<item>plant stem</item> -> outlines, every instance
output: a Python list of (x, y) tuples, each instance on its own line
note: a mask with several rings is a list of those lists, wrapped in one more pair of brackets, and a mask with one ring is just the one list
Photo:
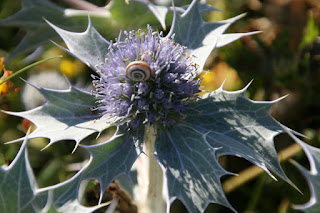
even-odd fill
[(58, 58), (63, 57), (62, 55), (57, 55), (59, 56), (55, 56), (44, 59), (31, 64), (15, 72), (11, 75), (2, 81), (1, 80), (0, 85), (11, 79), (16, 76), (29, 69), (46, 61)]
[(147, 126), (145, 130), (144, 147), (144, 151), (147, 156), (142, 155), (138, 158), (139, 162), (137, 169), (138, 175), (139, 193), (137, 203), (138, 201), (138, 213), (164, 213), (166, 210), (166, 206), (162, 196), (163, 182), (163, 172), (156, 159), (154, 155), (155, 150), (156, 130), (151, 126)]
[(95, 5), (89, 2), (82, 0), (60, 0), (68, 4), (75, 9), (91, 11), (100, 12), (104, 13), (106, 10)]

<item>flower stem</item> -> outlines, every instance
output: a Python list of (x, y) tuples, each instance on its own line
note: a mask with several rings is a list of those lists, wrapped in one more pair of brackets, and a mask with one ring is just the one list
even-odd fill
[(58, 58), (63, 57), (62, 55), (57, 55), (59, 56), (55, 56), (44, 59), (31, 64), (17, 71), (16, 72), (0, 82), (0, 85), (11, 79), (16, 76), (29, 69), (46, 61)]
[(138, 198), (138, 213), (164, 213), (166, 210), (166, 206), (162, 196), (163, 182), (163, 172), (156, 159), (154, 155), (155, 150), (156, 130), (151, 126), (147, 126), (145, 130), (144, 147), (144, 151), (147, 156), (143, 155), (139, 156), (139, 164), (137, 169), (138, 173), (138, 182), (140, 190), (140, 194)]

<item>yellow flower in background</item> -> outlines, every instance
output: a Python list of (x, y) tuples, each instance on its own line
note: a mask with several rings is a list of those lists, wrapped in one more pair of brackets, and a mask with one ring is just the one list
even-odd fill
[(204, 78), (203, 79), (201, 83), (201, 89), (208, 91), (212, 91), (218, 89), (225, 80), (224, 89), (227, 90), (231, 91), (240, 89), (243, 85), (241, 84), (243, 84), (236, 70), (235, 70), (231, 67), (225, 62), (219, 62), (219, 63), (212, 68), (211, 68), (209, 72), (201, 74), (200, 78)]
[(75, 60), (63, 59), (60, 63), (60, 72), (63, 74), (68, 77), (74, 77), (78, 75), (84, 68), (85, 67), (83, 63), (77, 60)]
[[(3, 69), (4, 72), (1, 78), (0, 79), (0, 83), (10, 76), (14, 72), (5, 69), (3, 62), (4, 62), (4, 58), (2, 58), (4, 57), (0, 58), (0, 69), (1, 73)], [(8, 81), (0, 85), (0, 96), (1, 96), (5, 95), (9, 93), (9, 89), (13, 87), (13, 83), (10, 81)]]

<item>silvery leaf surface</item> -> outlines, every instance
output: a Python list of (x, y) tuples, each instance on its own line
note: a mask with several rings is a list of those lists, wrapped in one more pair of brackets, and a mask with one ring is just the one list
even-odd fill
[[(100, 193), (100, 199), (99, 204), (101, 202), (103, 194), (110, 183), (114, 180), (123, 175), (127, 175), (130, 179), (129, 173), (134, 162), (141, 152), (141, 141), (137, 138), (133, 137), (127, 133), (121, 134), (117, 132), (109, 140), (103, 143), (95, 145), (79, 145), (90, 153), (90, 158), (87, 164), (72, 178), (62, 183), (39, 190), (37, 194), (37, 200), (42, 201), (48, 200), (44, 208), (46, 210), (53, 207), (60, 211), (57, 212), (91, 212), (96, 209), (103, 207), (106, 204), (100, 204), (96, 206), (88, 208), (78, 205), (79, 186), (82, 180), (87, 180), (94, 179), (99, 181), (101, 190)], [(39, 204), (44, 205), (44, 203), (38, 202)]]
[(7, 168), (0, 167), (0, 212), (6, 213), (17, 212), (36, 212), (36, 209), (33, 207), (32, 202), (35, 197), (36, 191), (38, 187), (28, 159), (26, 148), (27, 140), (25, 140), (18, 153), (15, 158)]
[[(35, 213), (42, 212), (47, 212), (51, 210), (50, 212), (72, 213), (73, 212), (89, 213), (106, 205), (100, 205), (93, 207), (85, 207), (80, 204), (77, 199), (78, 193), (70, 193), (70, 191), (77, 192), (77, 188), (71, 186), (78, 182), (79, 178), (73, 178), (70, 180), (53, 187), (44, 189), (38, 189), (37, 183), (28, 159), (27, 146), (27, 137), (23, 143), (18, 153), (15, 158), (7, 168), (0, 167), (0, 212), (4, 213), (21, 212)], [(49, 195), (55, 193), (55, 196), (47, 196)]]
[(45, 208), (38, 212), (43, 213), (53, 212), (56, 213), (75, 213), (73, 212), (82, 213), (90, 213), (94, 212), (99, 209), (107, 205), (98, 205), (91, 207), (87, 207), (80, 204), (79, 204), (78, 200), (71, 200), (73, 201), (68, 201), (67, 203), (60, 207), (55, 207), (52, 202), (51, 205), (47, 205)]
[(51, 186), (39, 189), (37, 192), (36, 197), (37, 202), (34, 204), (38, 209), (42, 209), (44, 211), (53, 207), (58, 208), (62, 207), (65, 208), (67, 207), (67, 203), (72, 203), (72, 205), (78, 202), (79, 187), (80, 181), (81, 183), (80, 174), (83, 169), (71, 178), (61, 183)]
[(74, 176), (68, 180), (53, 186), (48, 187), (39, 189), (36, 194), (35, 200), (33, 204), (37, 209), (42, 210), (38, 212), (45, 213), (49, 212), (66, 213), (71, 213), (75, 212), (84, 213), (89, 213), (107, 205), (108, 204), (100, 204), (92, 207), (88, 207), (84, 206), (79, 203), (79, 186), (81, 179), (81, 171)]
[[(81, 181), (84, 180), (94, 179), (99, 180), (101, 190), (100, 201), (101, 203), (102, 196), (109, 184), (114, 180), (123, 175), (130, 177), (130, 171), (133, 164), (141, 152), (141, 142), (139, 138), (136, 138), (126, 133), (122, 134), (118, 134), (118, 130), (109, 140), (103, 143), (95, 145), (79, 145), (90, 153), (90, 158), (87, 164), (72, 178), (62, 183), (46, 188), (40, 189), (37, 195), (37, 199), (43, 203), (37, 202), (43, 206), (46, 204), (46, 208), (48, 208), (48, 204), (52, 203), (60, 210), (69, 208), (72, 213), (72, 208), (77, 202), (79, 187)], [(51, 202), (44, 203), (45, 200), (53, 201)], [(99, 204), (96, 208), (101, 207)], [(50, 209), (51, 205), (49, 205)]]
[(310, 189), (310, 200), (306, 203), (304, 204), (294, 205), (294, 208), (302, 211), (308, 213), (318, 213), (320, 208), (320, 202), (319, 204), (320, 196), (320, 173), (319, 175), (320, 167), (320, 149), (313, 146), (307, 144), (288, 131), (288, 133), (303, 149), (305, 153), (306, 154), (310, 164), (310, 171), (305, 168), (295, 161), (290, 161), (299, 169), (306, 179)]
[(187, 47), (187, 53), (192, 56), (194, 61), (198, 64), (198, 73), (202, 72), (205, 63), (208, 57), (212, 51), (216, 48), (223, 46), (236, 40), (244, 36), (251, 35), (258, 32), (241, 33), (229, 34), (224, 34), (225, 30), (233, 23), (245, 15), (240, 15), (226, 20), (215, 22), (205, 22), (202, 17), (202, 13), (207, 11), (204, 6), (200, 4), (198, 0), (193, 0), (192, 2), (183, 14), (179, 14), (178, 12), (175, 12), (175, 17), (171, 28), (169, 33), (167, 37), (174, 35), (175, 42)]
[[(169, 1), (169, 6), (165, 4), (163, 5), (158, 5), (146, 0), (130, 0), (130, 2), (132, 1), (139, 2), (147, 6), (148, 8), (154, 15), (158, 20), (160, 23), (164, 31), (165, 29), (166, 31), (166, 26), (165, 22), (168, 12), (172, 11), (176, 11), (183, 14), (188, 6), (178, 7), (180, 6), (174, 5), (175, 6), (170, 5), (173, 2)], [(200, 2), (199, 7), (200, 13), (214, 11), (220, 11), (210, 5), (202, 2)]]
[(94, 145), (88, 146), (83, 146), (90, 154), (90, 158), (89, 165), (81, 173), (81, 179), (95, 179), (99, 180), (101, 192), (100, 199), (102, 199), (103, 193), (111, 182), (117, 178), (123, 175), (130, 177), (130, 172), (133, 164), (142, 151), (141, 144), (142, 143), (140, 138), (133, 137), (126, 132), (118, 135), (117, 132), (112, 138), (105, 142), (101, 144)]
[[(111, 43), (101, 36), (92, 24), (90, 17), (89, 22), (87, 29), (83, 32), (73, 32), (62, 29), (58, 27), (51, 23), (51, 20), (46, 21), (59, 35), (65, 43), (68, 49), (61, 47), (63, 49), (73, 55), (80, 60), (86, 64), (94, 70), (99, 71), (99, 66), (104, 66), (105, 62), (105, 57), (106, 59), (110, 48)], [(125, 14), (126, 18), (128, 13), (125, 13), (121, 10), (129, 9), (133, 9), (135, 8), (126, 7), (124, 1), (120, 1), (112, 2), (111, 11), (115, 10), (117, 12), (121, 11), (121, 15)], [(159, 9), (161, 11), (165, 8)], [(129, 20), (132, 20), (131, 16)], [(117, 16), (116, 14), (113, 16)]]
[[(36, 125), (37, 129), (29, 135), (29, 138), (37, 138), (42, 137), (50, 139), (49, 145), (58, 141), (65, 140), (75, 140), (78, 146), (81, 140), (92, 134), (97, 132), (99, 133), (113, 125), (120, 118), (114, 117), (99, 119), (102, 116), (98, 113), (91, 110), (94, 108), (96, 99), (89, 93), (75, 88), (71, 86), (66, 90), (58, 90), (42, 88), (34, 86), (48, 101), (44, 104), (31, 110), (20, 112), (6, 112), (6, 113), (24, 118), (29, 120)], [(20, 141), (21, 139), (15, 140)]]
[(105, 63), (105, 59), (109, 50), (110, 43), (101, 36), (93, 26), (89, 17), (89, 23), (86, 31), (80, 33), (67, 31), (60, 28), (54, 25), (49, 22), (48, 23), (60, 36), (64, 41), (68, 48), (68, 49), (62, 48), (79, 59), (93, 69), (97, 71), (97, 65), (102, 65)]
[(110, 13), (106, 10), (105, 14), (100, 13), (91, 11), (86, 11), (62, 8), (47, 0), (21, 0), (22, 7), (18, 12), (4, 19), (0, 19), (0, 26), (12, 26), (19, 27), (26, 30), (26, 34), (24, 38), (19, 44), (11, 53), (7, 60), (11, 59), (14, 57), (27, 52), (36, 48), (40, 45), (44, 44), (48, 42), (52, 39), (59, 38), (52, 28), (44, 21), (44, 17), (48, 19), (52, 22), (56, 24), (62, 25), (70, 29), (77, 30), (82, 30), (82, 28), (78, 28), (87, 22), (88, 13), (93, 17), (104, 20), (104, 24), (111, 25), (111, 17)]
[(221, 186), (220, 179), (222, 176), (230, 174), (221, 167), (218, 162), (218, 157), (222, 155), (233, 155), (244, 158), (263, 169), (272, 177), (271, 171), (284, 180), (291, 184), (290, 181), (284, 173), (279, 163), (274, 145), (273, 137), (284, 131), (281, 125), (269, 115), (269, 110), (276, 101), (272, 102), (261, 102), (253, 101), (245, 97), (246, 88), (239, 91), (231, 92), (226, 91), (221, 88), (215, 91), (204, 95), (197, 101), (190, 104), (191, 110), (186, 113), (186, 118), (175, 126), (159, 133), (159, 137), (156, 143), (156, 152), (155, 154), (165, 173), (168, 193), (167, 201), (170, 205), (175, 199), (181, 200), (187, 208), (189, 212), (203, 212), (209, 203), (217, 203), (233, 209), (228, 202)]

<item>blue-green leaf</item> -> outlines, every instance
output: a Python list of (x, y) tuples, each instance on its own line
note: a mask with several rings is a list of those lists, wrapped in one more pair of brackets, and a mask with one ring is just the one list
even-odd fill
[(133, 164), (141, 152), (141, 139), (133, 137), (129, 133), (125, 133), (121, 135), (116, 135), (106, 142), (101, 144), (88, 146), (81, 146), (87, 149), (90, 154), (90, 162), (89, 166), (84, 169), (81, 176), (82, 179), (98, 179), (100, 183), (101, 194), (100, 199), (102, 199), (102, 195), (104, 191), (110, 183), (118, 177), (122, 175), (126, 175), (130, 178), (130, 171)]
[[(35, 124), (37, 128), (29, 136), (29, 138), (37, 138), (42, 137), (51, 139), (49, 145), (58, 141), (65, 140), (75, 140), (78, 146), (81, 140), (96, 132), (100, 132), (113, 125), (120, 118), (114, 117), (99, 119), (102, 116), (98, 113), (91, 110), (94, 108), (96, 99), (91, 94), (75, 88), (71, 86), (68, 90), (57, 90), (41, 88), (34, 86), (47, 100), (45, 104), (34, 109), (22, 112), (6, 112), (6, 113), (28, 119)], [(19, 139), (12, 142), (22, 140)]]
[(271, 171), (287, 182), (292, 184), (284, 173), (279, 163), (274, 145), (273, 137), (284, 131), (281, 125), (269, 115), (269, 110), (276, 101), (272, 102), (259, 102), (253, 101), (245, 97), (246, 88), (240, 91), (230, 92), (223, 90), (222, 87), (215, 91), (204, 95), (197, 101), (190, 105), (191, 109), (186, 115), (186, 118), (174, 127), (159, 133), (159, 138), (156, 144), (156, 155), (165, 173), (167, 181), (168, 201), (170, 204), (176, 199), (180, 199), (185, 205), (190, 212), (203, 212), (209, 203), (217, 203), (232, 208), (226, 199), (220, 183), (220, 178), (225, 175), (230, 174), (221, 167), (218, 162), (218, 157), (222, 155), (233, 155), (245, 158), (265, 171), (272, 176)]
[[(141, 152), (141, 142), (139, 138), (133, 137), (126, 133), (124, 134), (119, 134), (115, 133), (114, 136), (107, 141), (101, 144), (85, 146), (86, 145), (79, 145), (88, 151), (90, 155), (90, 159), (86, 166), (73, 177), (69, 180), (57, 185), (45, 188), (39, 190), (37, 197), (38, 201), (44, 200), (46, 201), (47, 197), (51, 195), (55, 206), (59, 209), (73, 207), (71, 206), (77, 203), (75, 201), (78, 197), (78, 191), (79, 185), (82, 180), (93, 179), (99, 180), (101, 190), (100, 203), (104, 192), (110, 183), (114, 180), (123, 175), (130, 177), (130, 171), (133, 164)], [(66, 203), (70, 203), (71, 205), (66, 206)], [(44, 204), (42, 201), (42, 207)]]
[(156, 143), (156, 156), (163, 168), (166, 178), (166, 187), (168, 192), (167, 203), (168, 205), (172, 204), (175, 199), (181, 200), (187, 208), (189, 212), (203, 212), (209, 203), (218, 203), (232, 209), (225, 196), (221, 186), (220, 179), (223, 175), (228, 174), (218, 163), (216, 155), (216, 148), (212, 147), (204, 140), (201, 139), (206, 136), (185, 124), (180, 124), (164, 132), (159, 132), (159, 139)]
[[(174, 10), (178, 12), (183, 13), (185, 12), (185, 8), (187, 8), (187, 6), (182, 7), (172, 6), (168, 6), (158, 5), (154, 4), (149, 1), (145, 0), (129, 0), (132, 1), (139, 2), (147, 6), (148, 8), (154, 15), (158, 20), (160, 23), (163, 29), (166, 30), (166, 26), (165, 23), (166, 17), (169, 11), (174, 11)], [(200, 13), (214, 11), (220, 11), (208, 4), (200, 2), (199, 7)], [(169, 5), (172, 4), (173, 1), (168, 1)]]
[(88, 14), (99, 17), (104, 20), (104, 24), (111, 24), (111, 16), (109, 11), (105, 10), (105, 13), (98, 12), (77, 10), (69, 9), (62, 8), (47, 0), (21, 0), (22, 7), (20, 11), (4, 19), (0, 19), (0, 26), (13, 26), (20, 27), (26, 30), (28, 32), (24, 38), (19, 44), (11, 53), (7, 60), (8, 60), (20, 54), (26, 53), (26, 52), (36, 48), (52, 39), (58, 38), (57, 34), (44, 22), (43, 17), (48, 19), (56, 24), (59, 24), (75, 30), (83, 29), (79, 23), (85, 24), (87, 19)]
[(294, 208), (302, 211), (308, 213), (318, 213), (320, 208), (320, 202), (319, 204), (320, 196), (320, 173), (319, 175), (320, 167), (320, 149), (307, 144), (302, 141), (293, 134), (288, 130), (287, 132), (303, 149), (308, 158), (310, 165), (310, 171), (305, 168), (295, 161), (294, 160), (290, 161), (299, 169), (306, 179), (310, 189), (310, 199), (308, 203), (298, 205), (294, 205)]
[(9, 167), (5, 168), (0, 167), (0, 213), (25, 212), (32, 213), (45, 212), (49, 212), (69, 213), (76, 212), (89, 213), (106, 205), (100, 205), (93, 207), (86, 207), (81, 205), (77, 200), (78, 194), (78, 188), (79, 178), (76, 176), (67, 181), (55, 186), (42, 189), (38, 189), (38, 187), (33, 172), (28, 159), (27, 148), (27, 136), (14, 160)]
[(223, 34), (228, 27), (233, 23), (245, 15), (240, 15), (227, 20), (216, 22), (205, 22), (202, 18), (202, 12), (208, 11), (203, 9), (203, 5), (201, 6), (198, 0), (193, 0), (192, 2), (183, 14), (175, 13), (175, 17), (173, 21), (173, 24), (168, 35), (168, 37), (175, 34), (174, 40), (178, 43), (182, 45), (187, 47), (188, 54), (194, 56), (195, 62), (199, 65), (198, 69), (200, 73), (201, 72), (208, 57), (213, 50), (214, 49), (223, 46), (236, 40), (244, 36), (251, 35), (258, 32), (243, 33), (229, 34)]
[(90, 213), (109, 204), (107, 203), (101, 204), (91, 207), (86, 207), (80, 204), (78, 199), (79, 191), (79, 186), (81, 179), (81, 171), (74, 176), (70, 179), (56, 185), (44, 188), (38, 189), (36, 195), (34, 203), (33, 201), (33, 206), (40, 210), (39, 212), (45, 213), (49, 212), (66, 213), (71, 213), (75, 212), (84, 213)]
[(76, 57), (93, 69), (96, 69), (96, 65), (102, 65), (105, 63), (105, 59), (109, 50), (110, 43), (101, 36), (92, 25), (89, 17), (89, 23), (86, 31), (79, 33), (66, 31), (48, 22), (51, 27), (59, 34), (66, 44), (69, 50), (63, 48), (63, 49)]
[(17, 212), (29, 212), (31, 213), (36, 211), (32, 204), (37, 188), (37, 184), (28, 159), (26, 148), (27, 140), (25, 140), (15, 158), (10, 165), (6, 168), (0, 167), (0, 212), (6, 213)]

